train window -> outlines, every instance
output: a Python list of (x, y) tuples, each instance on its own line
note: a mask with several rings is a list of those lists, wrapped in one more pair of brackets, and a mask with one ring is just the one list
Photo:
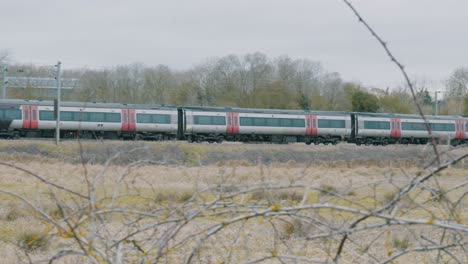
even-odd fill
[(152, 117), (152, 121), (153, 123), (164, 124), (169, 124), (171, 123), (171, 119), (170, 115), (160, 114), (153, 114)]
[(215, 125), (226, 125), (226, 122), (225, 117), (219, 116), (216, 116), (212, 117), (212, 124)]
[(390, 129), (390, 122), (384, 121), (364, 121), (364, 128), (367, 129), (375, 129), (386, 130)]
[(105, 122), (119, 122), (120, 124), (121, 120), (121, 116), (120, 113), (105, 113)]
[(455, 131), (455, 126), (454, 124), (440, 123), (430, 123), (431, 129), (435, 131)]
[(211, 116), (194, 116), (194, 123), (198, 125), (211, 125)]
[(60, 114), (60, 120), (63, 121), (73, 121), (73, 112), (67, 111), (61, 111)]
[(89, 121), (89, 117), (88, 113), (82, 112), (73, 112), (73, 119), (74, 121), (85, 122)]
[(426, 130), (426, 127), (424, 123), (418, 122), (402, 122), (401, 124), (402, 130), (417, 130), (421, 131)]
[(292, 121), (293, 123), (292, 119), (282, 118), (280, 121), (281, 127), (291, 127), (292, 125)]
[(171, 120), (171, 119), (170, 115), (160, 114), (137, 114), (137, 122), (140, 123), (147, 123), (166, 124), (170, 124)]
[(55, 120), (53, 111), (39, 111), (39, 118), (40, 120), (49, 121)]
[(22, 119), (21, 114), (21, 110), (19, 109), (5, 109), (4, 114), (4, 120), (11, 120), (18, 119)]
[(305, 120), (303, 119), (278, 118), (258, 118), (244, 117), (240, 117), (240, 125), (243, 126), (259, 126), (280, 127), (305, 127)]
[[(421, 122), (402, 122), (401, 124), (402, 130), (423, 131), (427, 130), (425, 123)], [(437, 131), (455, 131), (455, 124), (439, 123), (431, 123), (429, 124), (432, 130)]]
[(319, 119), (318, 122), (318, 127), (321, 128), (345, 128), (345, 121), (343, 120), (335, 120), (323, 119)]
[(303, 119), (292, 119), (292, 126), (295, 127), (305, 127), (305, 120)]
[(105, 118), (104, 120), (104, 113), (96, 112), (91, 112), (93, 113), (89, 113), (89, 121), (92, 122), (104, 122)]
[(254, 124), (254, 126), (266, 126), (267, 123), (266, 118), (254, 118), (253, 122)]
[(147, 114), (137, 114), (137, 122), (140, 123), (152, 123), (152, 120), (151, 115)]
[(240, 117), (240, 126), (253, 126), (253, 119), (249, 117)]
[(37, 120), (37, 113), (36, 112), (38, 111), (34, 110), (32, 112), (33, 120)]
[(466, 122), (465, 125), (465, 131), (468, 132), (468, 122)]
[(226, 125), (226, 121), (225, 117), (219, 116), (194, 116), (194, 124), (201, 125)]
[(267, 120), (266, 118), (267, 126), (274, 127), (279, 127), (280, 125), (280, 119), (276, 118), (268, 118)]

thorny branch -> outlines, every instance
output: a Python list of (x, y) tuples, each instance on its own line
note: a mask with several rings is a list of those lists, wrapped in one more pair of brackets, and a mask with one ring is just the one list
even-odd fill
[(413, 85), (403, 65), (393, 54), (390, 50), (387, 44), (366, 21), (355, 8), (348, 0), (343, 0), (345, 4), (349, 7), (359, 20), (379, 43), (384, 49), (387, 54), (390, 58), (393, 63), (397, 66), (403, 75), (406, 82), (411, 92), (413, 100), (418, 110), (419, 114), (422, 118), (424, 120), (425, 126), (431, 140), (431, 144), (432, 146), (438, 162), (440, 164), (439, 156), (437, 146), (436, 140), (432, 137), (432, 130), (428, 121), (424, 114), (416, 96)]

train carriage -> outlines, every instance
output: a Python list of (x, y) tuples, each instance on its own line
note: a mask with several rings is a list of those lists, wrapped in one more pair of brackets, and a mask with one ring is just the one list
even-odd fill
[[(178, 127), (177, 107), (152, 105), (132, 105), (113, 103), (93, 103), (71, 102), (61, 102), (60, 121), (61, 137), (108, 138), (146, 139), (159, 140), (176, 138)], [(9, 138), (20, 137), (54, 137), (56, 124), (53, 102), (49, 101), (19, 100), (0, 100), (0, 136)]]
[(355, 125), (356, 123), (354, 140), (358, 145), (363, 144), (380, 144), (385, 145), (390, 143), (415, 144), (425, 144), (433, 138), (438, 141), (449, 142), (454, 145), (462, 144), (466, 142), (466, 129), (464, 125), (466, 122), (466, 118), (455, 116), (426, 116), (431, 131), (430, 135), (423, 119), (418, 115), (389, 114), (359, 113), (352, 113)]
[[(0, 137), (10, 138), (19, 137), (19, 132), (23, 127), (23, 107), (21, 103), (22, 100), (10, 100), (6, 101), (4, 100), (0, 100)], [(26, 113), (29, 115), (29, 111), (28, 113), (25, 106)]]
[(397, 133), (392, 133), (395, 129), (398, 130), (397, 124), (395, 124), (393, 115), (385, 114), (361, 113), (352, 113), (353, 123), (353, 141), (358, 145), (364, 144), (368, 145), (373, 144), (380, 144), (385, 145), (391, 143), (396, 142), (398, 137)]
[(184, 136), (190, 141), (202, 142), (200, 141), (219, 142), (224, 140), (233, 141), (254, 141), (284, 143), (291, 142), (304, 142), (308, 144), (313, 142), (316, 144), (322, 143), (326, 144), (331, 143), (335, 144), (344, 139), (349, 138), (351, 130), (351, 119), (347, 113), (343, 112), (318, 112), (294, 110), (241, 109), (240, 108), (188, 107), (183, 107), (184, 119)]
[(315, 129), (317, 131), (312, 131), (312, 137), (314, 144), (324, 143), (325, 144), (331, 143), (336, 144), (340, 141), (348, 141), (351, 137), (352, 128), (351, 123), (351, 117), (349, 113), (343, 112), (312, 112), (312, 116), (311, 114), (310, 117), (312, 124), (313, 130)]
[(135, 138), (139, 139), (166, 140), (171, 139), (175, 139), (177, 135), (178, 127), (178, 111), (176, 107), (166, 106), (154, 106), (147, 108), (141, 105), (133, 106), (135, 118), (136, 118), (136, 125), (135, 130), (137, 134)]

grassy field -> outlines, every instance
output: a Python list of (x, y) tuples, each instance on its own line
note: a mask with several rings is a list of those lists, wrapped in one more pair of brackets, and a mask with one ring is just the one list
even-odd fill
[[(51, 258), (62, 250), (81, 252), (88, 256), (74, 254), (58, 259), (56, 263), (109, 263), (120, 257), (127, 263), (151, 263), (155, 258), (164, 263), (179, 263), (189, 260), (196, 263), (240, 263), (258, 260), (268, 263), (307, 263), (315, 260), (332, 261), (345, 230), (350, 231), (341, 259), (341, 263), (373, 263), (402, 254), (394, 263), (431, 263), (437, 260), (453, 263), (454, 258), (468, 263), (467, 253), (455, 246), (451, 254), (438, 250), (417, 250), (436, 241), (448, 247), (455, 242), (466, 245), (466, 229), (468, 224), (467, 165), (462, 161), (438, 173), (400, 199), (396, 195), (420, 174), (427, 173), (436, 166), (425, 168), (435, 157), (430, 146), (415, 146), (359, 147), (349, 144), (326, 146), (247, 144), (194, 144), (171, 142), (160, 143), (108, 141), (104, 142), (65, 142), (58, 146), (46, 141), (0, 141), (1, 174), (0, 181), (0, 253), (3, 257), (2, 263), (40, 262)], [(404, 220), (387, 225), (383, 216), (370, 217), (354, 232), (349, 225), (364, 214), (352, 210), (371, 212), (397, 199), (396, 206), (381, 213)], [(454, 150), (447, 146), (439, 146), (442, 162), (467, 152), (466, 148)], [(45, 181), (84, 195), (86, 199), (44, 183)], [(439, 223), (452, 223), (462, 231), (441, 228)], [(413, 222), (422, 219), (424, 223)]]

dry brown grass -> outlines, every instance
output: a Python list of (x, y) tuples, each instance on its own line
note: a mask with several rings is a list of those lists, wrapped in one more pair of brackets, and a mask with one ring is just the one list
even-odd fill
[[(104, 167), (101, 162), (93, 162), (85, 166), (66, 157), (78, 148), (71, 143), (64, 143), (67, 150), (59, 151), (50, 146), (41, 145), (37, 148), (43, 149), (50, 148), (64, 157), (56, 158), (49, 155), (17, 153), (0, 153), (5, 160), (43, 176), (48, 180), (76, 191), (87, 193), (85, 176), (92, 177), (103, 173), (98, 183), (98, 197), (109, 197), (118, 185), (121, 196), (112, 202), (126, 208), (152, 210), (185, 203), (192, 199), (200, 201), (211, 201), (216, 195), (234, 193), (247, 187), (291, 184), (309, 186), (307, 190), (295, 188), (275, 190), (258, 190), (234, 197), (232, 201), (242, 201), (273, 206), (287, 206), (328, 202), (358, 208), (374, 208), (393, 200), (396, 189), (408, 181), (408, 177), (421, 170), (415, 166), (400, 166), (400, 161), (385, 160), (386, 166), (381, 166), (380, 162), (355, 160), (354, 152), (348, 160), (310, 162), (291, 160), (282, 163), (275, 160), (276, 153), (284, 150), (285, 146), (265, 145), (254, 146), (246, 145), (209, 146), (172, 143), (147, 143), (151, 148), (160, 150), (170, 148), (175, 154), (181, 149), (198, 155), (181, 156), (187, 166), (174, 162), (158, 165), (143, 163), (127, 169), (128, 163), (118, 159), (102, 173)], [(272, 252), (287, 252), (301, 256), (323, 256), (324, 252), (332, 252), (337, 246), (337, 241), (307, 242), (303, 239), (312, 232), (317, 232), (317, 225), (294, 218), (285, 217), (273, 219), (259, 217), (231, 226), (223, 231), (222, 235), (210, 238), (202, 248), (200, 254), (200, 263), (226, 261), (226, 252), (233, 251), (228, 262), (237, 263), (261, 257)], [(37, 238), (48, 228), (24, 205), (8, 195), (0, 194), (0, 255), (9, 256), (9, 263), (19, 263), (18, 257), (13, 258), (12, 250), (21, 252), (19, 245), (28, 245), (27, 233)], [(32, 201), (55, 219), (60, 219), (64, 216), (55, 204), (55, 199), (60, 199), (73, 207), (73, 199), (59, 192), (54, 192), (57, 198), (50, 198), (51, 189), (25, 173), (9, 167), (1, 167), (0, 189), (18, 193)], [(447, 213), (442, 211), (433, 211), (444, 199), (436, 199), (429, 191), (421, 190), (402, 205), (402, 215), (427, 218)], [(445, 170), (437, 178), (437, 182), (426, 183), (440, 190), (447, 190), (468, 179), (464, 165)], [(412, 246), (410, 237), (399, 234), (396, 228), (388, 238), (374, 231), (361, 233), (361, 240), (377, 240), (383, 249), (387, 240), (397, 251)], [(47, 247), (40, 246), (24, 250), (35, 260), (50, 257), (57, 248), (72, 244), (66, 235), (51, 237)], [(320, 221), (324, 221), (337, 226), (353, 218), (351, 214), (324, 209), (314, 211)], [(312, 150), (308, 147), (292, 145), (296, 153), (322, 152), (328, 155), (336, 150), (342, 158), (349, 150), (349, 146), (328, 146)], [(221, 216), (196, 221), (187, 225), (181, 236), (199, 231), (204, 227), (225, 221)], [(257, 157), (264, 159), (269, 152), (274, 158), (266, 158), (273, 162), (252, 162), (251, 158), (243, 160), (237, 157), (255, 149), (263, 150)], [(167, 256), (167, 261), (177, 263), (194, 244), (188, 243)], [(111, 230), (123, 230), (125, 218), (113, 215), (108, 218), (107, 228)], [(224, 153), (236, 159), (204, 163), (204, 157), (211, 156), (213, 152)], [(362, 261), (358, 256), (346, 252), (346, 263), (356, 263)], [(463, 224), (468, 222), (467, 211), (459, 211), (458, 218)], [(421, 256), (407, 256), (401, 260), (421, 262)], [(425, 210), (411, 207), (415, 202), (428, 204)], [(64, 263), (72, 263), (78, 259), (72, 257), (63, 259)], [(117, 145), (114, 151), (121, 150), (120, 143), (104, 143), (112, 146)], [(107, 206), (111, 201), (107, 199), (100, 202), (99, 206)], [(2, 142), (0, 148), (11, 147), (10, 143)], [(19, 143), (22, 149), (28, 149), (27, 143)], [(117, 183), (118, 175), (125, 175), (121, 182)], [(35, 226), (35, 230), (28, 230), (26, 226)], [(237, 150), (242, 154), (228, 154)], [(95, 157), (94, 161), (99, 161), (103, 157)], [(200, 189), (211, 191), (199, 193)], [(198, 161), (202, 166), (194, 166)], [(447, 196), (457, 196), (456, 192)]]

